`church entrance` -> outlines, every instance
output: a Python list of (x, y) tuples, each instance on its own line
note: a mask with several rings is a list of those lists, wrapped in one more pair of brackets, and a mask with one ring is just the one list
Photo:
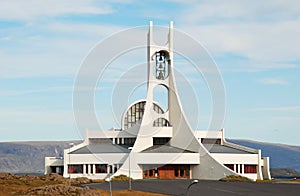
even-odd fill
[(154, 165), (144, 165), (143, 168), (143, 177), (144, 179), (149, 178), (168, 179), (183, 178), (190, 179), (190, 165), (173, 165), (169, 164), (171, 165), (158, 166)]

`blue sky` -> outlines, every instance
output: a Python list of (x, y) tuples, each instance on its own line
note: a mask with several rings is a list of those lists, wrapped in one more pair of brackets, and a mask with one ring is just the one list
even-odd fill
[[(95, 45), (116, 32), (133, 27), (147, 25), (151, 19), (155, 25), (168, 26), (169, 21), (173, 19), (175, 27), (193, 37), (207, 49), (219, 68), (224, 82), (226, 95), (226, 117), (224, 123), (226, 137), (300, 145), (300, 78), (300, 2), (295, 0), (283, 1), (279, 0), (251, 1), (202, 1), (186, 0), (153, 1), (115, 0), (110, 1), (82, 0), (12, 0), (0, 2), (0, 141), (41, 140), (60, 140), (79, 139), (78, 132), (73, 116), (72, 95), (74, 80), (83, 60)], [(199, 106), (204, 119), (197, 128), (206, 129), (205, 119), (209, 119), (209, 91), (199, 89)], [(100, 113), (110, 110), (103, 104), (95, 104)], [(105, 98), (97, 96), (97, 103), (106, 102)], [(108, 127), (110, 120), (103, 117)], [(181, 101), (188, 100), (186, 96)], [(185, 107), (189, 111), (188, 103)]]

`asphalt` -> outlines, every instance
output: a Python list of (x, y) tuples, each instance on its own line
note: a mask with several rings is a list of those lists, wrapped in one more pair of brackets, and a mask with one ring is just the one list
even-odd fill
[[(208, 181), (204, 181), (200, 180), (197, 184), (193, 184), (190, 188), (188, 192), (188, 196), (232, 196), (236, 195), (255, 196), (300, 196), (300, 184), (280, 183), (268, 183), (234, 182)], [(141, 180), (137, 181), (132, 181), (132, 189), (141, 191), (159, 193), (165, 194), (169, 195), (180, 196), (186, 195), (187, 191), (187, 187), (191, 184), (192, 180)], [(109, 182), (104, 182), (102, 183), (82, 184), (81, 187), (87, 186), (93, 189), (98, 189), (109, 190)], [(112, 182), (112, 190), (126, 190), (129, 186), (129, 182)]]

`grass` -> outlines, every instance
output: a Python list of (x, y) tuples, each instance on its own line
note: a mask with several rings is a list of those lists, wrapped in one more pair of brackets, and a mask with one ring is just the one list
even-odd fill
[[(112, 181), (129, 181), (129, 177), (125, 175), (122, 175), (121, 173), (121, 175), (113, 177), (111, 180)], [(133, 180), (132, 178), (131, 180)]]
[[(69, 186), (69, 179), (68, 179), (56, 174), (53, 174), (41, 176), (34, 176), (28, 175), (20, 176), (16, 176), (12, 174), (4, 173), (0, 173), (0, 196), (4, 196), (33, 194), (35, 190), (42, 190), (47, 189), (51, 191), (59, 191), (56, 189), (71, 191), (69, 190), (77, 191), (82, 193), (83, 191), (79, 189), (85, 189), (80, 187)], [(150, 193), (146, 192), (130, 190), (114, 190), (113, 193), (114, 196), (124, 196), (128, 195), (139, 196), (137, 195), (146, 196), (162, 196), (163, 194)], [(95, 195), (102, 195), (106, 196), (110, 195), (109, 190), (101, 190), (89, 189), (87, 193)], [(81, 179), (72, 179), (72, 183), (85, 182), (89, 184), (90, 180), (79, 178)], [(122, 180), (128, 180), (128, 177), (121, 175), (122, 176), (117, 176), (115, 180), (121, 181)], [(61, 195), (60, 192), (53, 192), (52, 195)], [(87, 194), (76, 194), (75, 191), (75, 195), (85, 195)], [(98, 180), (92, 180), (93, 182)], [(102, 179), (98, 181), (103, 181)]]
[(252, 182), (254, 181), (250, 179), (242, 176), (232, 175), (228, 175), (230, 176), (227, 176), (223, 178), (220, 179), (220, 181), (231, 182)]

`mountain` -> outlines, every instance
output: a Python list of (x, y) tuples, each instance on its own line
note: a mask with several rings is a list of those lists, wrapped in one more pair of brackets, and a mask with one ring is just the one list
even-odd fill
[(274, 178), (298, 178), (299, 180), (300, 176), (300, 173), (294, 170), (295, 169), (285, 168), (272, 168), (270, 169), (271, 175)]
[[(69, 147), (69, 143), (79, 144), (82, 141), (44, 141), (42, 142), (0, 142), (0, 172), (21, 173), (44, 173), (44, 158), (47, 156), (62, 156), (63, 150)], [(300, 172), (300, 146), (293, 146), (281, 144), (270, 143), (260, 142), (248, 140), (236, 140), (231, 139), (230, 142), (249, 147), (262, 150), (262, 156), (270, 156), (270, 168), (289, 168)], [(290, 170), (285, 170), (285, 174), (291, 172)]]
[[(70, 141), (45, 141), (41, 142), (0, 142), (0, 172), (19, 173), (44, 173), (44, 160), (46, 156), (61, 156), (63, 153), (63, 149), (68, 148)], [(78, 141), (71, 141), (74, 143), (81, 143)]]
[(294, 146), (282, 144), (260, 142), (248, 140), (235, 140), (231, 139), (233, 140), (227, 140), (230, 141), (230, 142), (245, 146), (256, 149), (261, 149), (262, 151), (262, 156), (265, 156), (270, 157), (270, 167), (273, 168), (288, 168), (293, 169), (299, 172), (300, 172), (300, 146)]

